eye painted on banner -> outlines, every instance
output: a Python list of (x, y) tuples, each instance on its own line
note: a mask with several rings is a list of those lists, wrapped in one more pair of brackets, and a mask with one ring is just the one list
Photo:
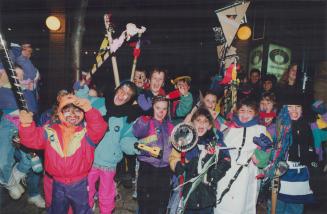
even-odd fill
[(282, 65), (287, 64), (289, 61), (290, 60), (288, 55), (287, 52), (284, 51), (280, 49), (275, 49), (273, 50), (269, 53), (270, 60), (271, 59), (275, 64)]
[(251, 56), (251, 62), (254, 66), (255, 65), (261, 62), (262, 60), (262, 52), (261, 50), (257, 50), (256, 52), (255, 50)]

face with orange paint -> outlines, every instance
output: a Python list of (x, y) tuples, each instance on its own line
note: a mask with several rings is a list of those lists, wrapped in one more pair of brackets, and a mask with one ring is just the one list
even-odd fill
[(84, 112), (82, 110), (71, 104), (70, 104), (66, 106), (61, 110), (61, 112), (63, 116), (64, 121), (71, 125), (75, 126), (82, 122), (82, 121), (84, 118)]
[(154, 113), (154, 118), (159, 121), (161, 121), (166, 117), (168, 110), (168, 101), (167, 101), (161, 100), (163, 101), (158, 101), (154, 103), (153, 107)]

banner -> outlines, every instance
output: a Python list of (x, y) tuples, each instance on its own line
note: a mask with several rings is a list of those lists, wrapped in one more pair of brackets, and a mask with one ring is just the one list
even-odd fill
[(249, 70), (256, 69), (262, 71), (262, 67), (263, 51), (263, 45), (260, 45), (255, 48), (251, 50), (250, 54), (249, 65)]
[(267, 73), (272, 74), (276, 76), (278, 80), (280, 79), (284, 71), (287, 70), (288, 66), (290, 65), (291, 59), (291, 50), (288, 48), (274, 44), (269, 44), (268, 60), (267, 67)]

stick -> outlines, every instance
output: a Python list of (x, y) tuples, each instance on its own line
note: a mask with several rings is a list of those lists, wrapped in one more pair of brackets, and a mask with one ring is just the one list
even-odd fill
[[(109, 43), (110, 44), (111, 44), (113, 40), (112, 38), (112, 34), (113, 30), (111, 26), (110, 27), (110, 22), (111, 14), (105, 14), (104, 16), (104, 20), (107, 33), (106, 35), (108, 39)], [(112, 61), (113, 70), (115, 82), (115, 86), (118, 87), (120, 83), (119, 76), (118, 67), (116, 57), (115, 55), (112, 55), (111, 59)]]
[(1, 34), (0, 35), (0, 44), (1, 42), (0, 49), (0, 58), (2, 62), (9, 81), (12, 87), (12, 92), (13, 90), (16, 99), (17, 105), (20, 110), (24, 110), (28, 111), (28, 109), (26, 101), (23, 94), (23, 90), (20, 84), (18, 79), (14, 68), (13, 63), (9, 55), (9, 53), (4, 40)]

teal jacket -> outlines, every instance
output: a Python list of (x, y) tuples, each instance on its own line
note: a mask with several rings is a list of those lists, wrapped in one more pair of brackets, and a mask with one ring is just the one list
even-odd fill
[(135, 138), (132, 132), (132, 127), (133, 123), (127, 123), (127, 117), (110, 117), (108, 121), (109, 129), (102, 140), (98, 145), (95, 151), (94, 159), (94, 163), (93, 165), (97, 167), (110, 169), (115, 170), (117, 163), (121, 161), (123, 157), (123, 152), (129, 155), (137, 154), (138, 151), (134, 148), (134, 143), (137, 142), (137, 138)]

